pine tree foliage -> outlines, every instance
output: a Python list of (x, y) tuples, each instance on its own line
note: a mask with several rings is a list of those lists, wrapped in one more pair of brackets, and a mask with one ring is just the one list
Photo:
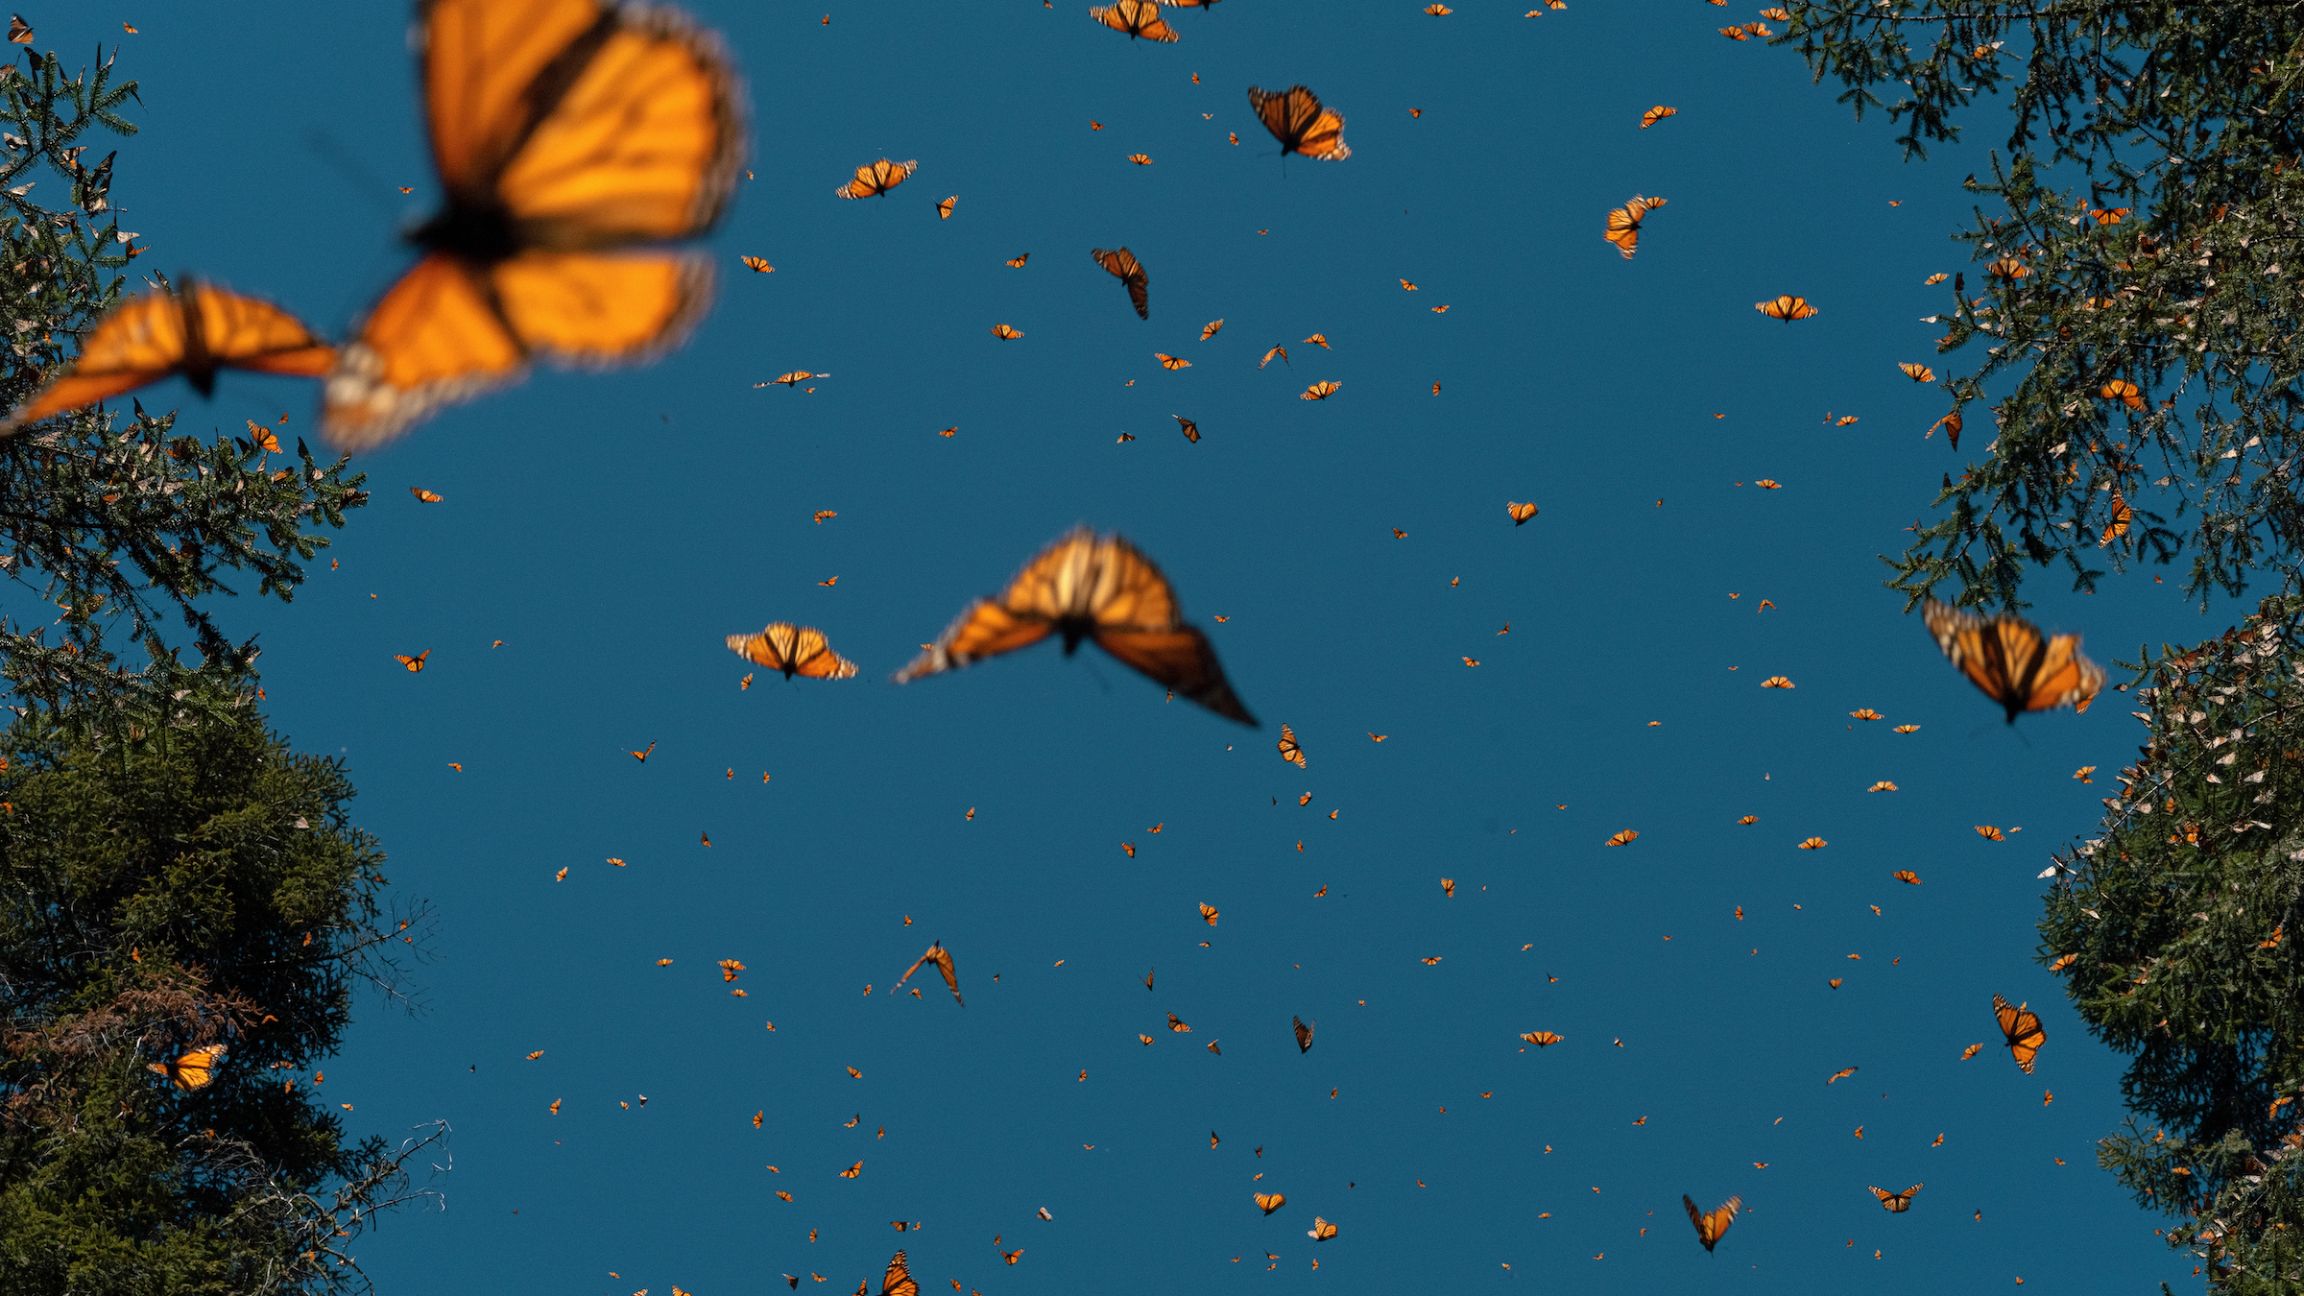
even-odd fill
[(2216, 1292), (2263, 1293), (2304, 1291), (2304, 857), (2304, 598), (2281, 597), (2219, 640), (2157, 661), (2138, 697), (2148, 735), (2138, 760), (2120, 774), (2101, 836), (2060, 858), (2040, 932), (2083, 1020), (2111, 1046), (2132, 1056), (2122, 1092), (2139, 1126), (2104, 1142), (2101, 1160), (2142, 1200), (2190, 1221), (2168, 1239), (2199, 1256)]
[[(398, 989), (397, 958), (413, 955), (421, 913), (395, 919), (382, 910), (382, 853), (346, 816), (352, 790), (336, 762), (296, 755), (265, 730), (247, 696), (210, 681), (177, 679), (189, 694), (166, 707), (29, 709), (0, 741), (0, 1288), (13, 1296), (191, 1293), (231, 1296), (358, 1289), (365, 1286), (347, 1248), (376, 1213), (412, 1195), (403, 1167), (439, 1130), (398, 1147), (347, 1139), (318, 1065), (336, 1048), (357, 987)], [(226, 1049), (208, 1084), (186, 1088), (155, 1069), (209, 1044)]]
[[(316, 460), (301, 440), (275, 452), (265, 442), (285, 439), (251, 423), (247, 435), (178, 436), (174, 414), (153, 415), (136, 402), (122, 423), (95, 409), (70, 412), (0, 441), (0, 578), (30, 597), (12, 599), (0, 621), (0, 658), (19, 701), (45, 705), (122, 688), (150, 688), (148, 664), (188, 646), (211, 662), (245, 665), (255, 648), (226, 636), (201, 601), (252, 575), (258, 593), (288, 600), (345, 510), (366, 502), (360, 476)], [(112, 58), (72, 73), (53, 55), (25, 50), (20, 63), (0, 64), (0, 408), (15, 409), (70, 358), (74, 340), (118, 297), (127, 261), (140, 251), (109, 201), (115, 155), (91, 162), (92, 138), (136, 129), (120, 115), (136, 85), (115, 80)], [(43, 188), (59, 181), (62, 206), (42, 206)]]
[(2304, 231), (2304, 6), (2270, 0), (1800, 0), (1782, 39), (1799, 47), (1818, 80), (1833, 79), (1859, 116), (1883, 107), (1909, 154), (1959, 136), (1961, 118), (1987, 106), (2007, 112), (2008, 135), (1987, 166), (1964, 182), (1976, 199), (1974, 225), (1960, 233), (1978, 268), (1978, 292), (1956, 277), (1937, 349), (1966, 356), (1944, 381), (1953, 431), (1985, 414), (1985, 453), (1946, 479), (1941, 511), (1896, 563), (1895, 586), (1914, 596), (1949, 577), (1972, 599), (2015, 603), (2024, 569), (2058, 563), (2085, 589), (2109, 566), (2190, 556), (2189, 591), (2240, 593), (2252, 574), (2304, 564), (2304, 497), (2299, 496), (2298, 378), (2304, 371), (2304, 287), (2297, 278)]

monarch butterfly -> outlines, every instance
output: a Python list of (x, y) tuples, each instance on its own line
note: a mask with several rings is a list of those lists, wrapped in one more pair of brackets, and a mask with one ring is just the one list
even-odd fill
[(190, 1091), (210, 1085), (227, 1047), (218, 1043), (193, 1047), (172, 1060), (147, 1064), (147, 1070), (165, 1077), (181, 1090)]
[(1975, 830), (1980, 836), (1989, 841), (2003, 841), (2007, 838), (2004, 831), (1993, 825), (1974, 825)]
[(994, 324), (990, 330), (995, 337), (1001, 340), (1014, 340), (1024, 336), (1023, 332), (1004, 322)]
[(900, 1249), (893, 1256), (886, 1267), (880, 1289), (880, 1296), (919, 1296), (919, 1286), (909, 1273), (906, 1252)]
[(957, 195), (951, 195), (937, 202), (936, 208), (940, 220), (948, 220), (956, 207)]
[(1288, 361), (1286, 349), (1284, 344), (1276, 344), (1267, 351), (1259, 362), (1259, 369), (1265, 368), (1273, 358), (1279, 358), (1285, 363), (1293, 364)]
[(1307, 1235), (1317, 1242), (1331, 1239), (1337, 1236), (1338, 1232), (1337, 1226), (1316, 1215), (1312, 1228), (1307, 1231)]
[(178, 286), (161, 280), (154, 290), (121, 302), (96, 323), (82, 340), (79, 357), (12, 415), (0, 421), (0, 438), (58, 413), (99, 402), (175, 374), (183, 375), (203, 397), (212, 394), (218, 370), (226, 366), (289, 376), (321, 377), (335, 364), (336, 352), (295, 318), (271, 303), (186, 279)]
[(1200, 438), (1200, 432), (1195, 421), (1184, 416), (1172, 414), (1172, 418), (1179, 424), (1180, 430), (1188, 442), (1196, 444)]
[(1293, 731), (1287, 724), (1283, 723), (1277, 749), (1282, 759), (1303, 769), (1306, 765), (1306, 761), (1299, 744)]
[(2131, 529), (2135, 510), (2115, 491), (2110, 496), (2110, 517), (2099, 538), (2099, 547), (2107, 547), (2112, 543), (2125, 537)]
[(1873, 1193), (1885, 1210), (1891, 1213), (1903, 1213), (1909, 1209), (1914, 1195), (1925, 1185), (1916, 1183), (1899, 1193), (1889, 1193), (1876, 1186), (1869, 1186), (1869, 1190)]
[(1284, 1206), (1286, 1201), (1285, 1195), (1280, 1193), (1258, 1193), (1251, 1194), (1256, 1205), (1264, 1215), (1268, 1216)]
[(1910, 885), (1922, 885), (1922, 880), (1913, 870), (1896, 870), (1891, 876), (1900, 882)]
[(1205, 902), (1200, 902), (1198, 906), (1199, 913), (1205, 923), (1212, 927), (1217, 926), (1220, 919), (1220, 911), (1215, 907)]
[(1031, 559), (998, 597), (974, 602), (926, 651), (895, 676), (897, 682), (964, 666), (983, 658), (1020, 649), (1053, 634), (1061, 636), (1067, 655), (1088, 639), (1121, 662), (1221, 716), (1252, 726), (1257, 723), (1233, 692), (1204, 633), (1183, 623), (1172, 588), (1152, 561), (1118, 535), (1100, 535), (1079, 526)]
[(1299, 1046), (1300, 1054), (1308, 1052), (1313, 1042), (1315, 1025), (1304, 1022), (1300, 1017), (1292, 1015), (1292, 1026), (1295, 1039)]
[(1697, 1233), (1699, 1240), (1709, 1254), (1728, 1229), (1741, 1207), (1740, 1196), (1730, 1196), (1720, 1207), (1709, 1213), (1700, 1211), (1692, 1199), (1684, 1193), (1683, 1199), (1684, 1207)]
[(1117, 0), (1108, 7), (1094, 7), (1089, 10), (1092, 20), (1136, 39), (1144, 39), (1159, 43), (1176, 43), (1179, 35), (1162, 21), (1160, 0)]
[(728, 649), (741, 657), (780, 672), (788, 679), (798, 676), (815, 679), (847, 679), (859, 673), (856, 664), (831, 650), (823, 633), (815, 628), (771, 621), (758, 634), (730, 634), (724, 639)]
[(1811, 836), (1797, 843), (1797, 848), (1803, 850), (1819, 850), (1828, 847), (1828, 842), (1819, 836)]
[(1532, 502), (1507, 501), (1508, 514), (1516, 527), (1524, 524), (1538, 514), (1538, 507)]
[(1153, 159), (1147, 154), (1139, 152), (1129, 154), (1126, 159), (1131, 164), (1142, 166), (1148, 166), (1153, 164)]
[(411, 673), (420, 672), (425, 669), (426, 661), (430, 650), (426, 648), (413, 656), (395, 654), (395, 660)]
[(1546, 1030), (1538, 1030), (1524, 1033), (1519, 1037), (1524, 1041), (1539, 1048), (1549, 1047), (1562, 1041), (1564, 1037), (1556, 1033)]
[(1656, 105), (1643, 112), (1640, 123), (1640, 128), (1644, 130), (1664, 119), (1677, 114), (1678, 109), (1665, 105)]
[(1933, 370), (1925, 364), (1913, 362), (1900, 362), (1897, 366), (1900, 372), (1917, 383), (1929, 383), (1935, 381), (1936, 376)]
[(422, 503), (436, 503), (444, 501), (444, 496), (424, 488), (418, 487), (409, 487), (412, 496)]
[(914, 963), (910, 965), (891, 988), (889, 993), (894, 993), (903, 986), (912, 974), (925, 964), (933, 964), (947, 985), (957, 1003), (964, 1007), (964, 1001), (957, 986), (956, 965), (950, 952), (938, 941), (932, 943)]
[(2104, 683), (2103, 670), (2078, 651), (2080, 636), (2067, 634), (2048, 637), (2024, 619), (2005, 613), (1984, 619), (1929, 598), (1924, 609), (1924, 621), (1946, 657), (1980, 689), (2003, 705), (2009, 724), (2024, 712), (2051, 709), (2069, 704), (2083, 712)]
[(836, 196), (850, 200), (881, 196), (902, 183), (916, 171), (918, 163), (915, 159), (899, 163), (885, 157), (856, 168), (852, 179), (835, 190)]
[(773, 273), (775, 267), (764, 258), (754, 255), (744, 255), (739, 258), (742, 265), (757, 273)]
[(1666, 204), (1665, 198), (1648, 199), (1636, 194), (1626, 206), (1611, 210), (1606, 217), (1604, 238), (1617, 247), (1624, 259), (1632, 259), (1637, 249), (1643, 221), (1647, 213)]
[(1341, 388), (1341, 383), (1333, 381), (1325, 380), (1313, 383), (1301, 394), (1300, 399), (1311, 401), (1324, 400)]
[(1781, 295), (1772, 300), (1755, 303), (1755, 309), (1770, 318), (1786, 322), (1811, 318), (1820, 312), (1802, 296)]
[(2024, 1004), (2012, 1005), (1996, 992), (1993, 997), (1995, 1016), (2013, 1060), (2023, 1073), (2032, 1074), (2035, 1069), (2037, 1052), (2045, 1039), (2045, 1033), (2038, 1016)]
[(2116, 378), (2108, 381), (2101, 386), (2098, 393), (2100, 399), (2121, 401), (2130, 410), (2142, 411), (2146, 403), (2138, 386), (2131, 381)]
[(1280, 144), (1283, 155), (1292, 152), (1323, 161), (1343, 160), (1351, 154), (1341, 135), (1346, 121), (1338, 111), (1324, 107), (1317, 95), (1301, 83), (1281, 92), (1268, 92), (1253, 86), (1247, 91), (1252, 110)]
[(1787, 677), (1780, 675), (1776, 675), (1763, 680), (1761, 687), (1771, 689), (1792, 689), (1797, 686)]
[(740, 167), (745, 135), (738, 81), (717, 39), (674, 10), (582, 0), (424, 0), (417, 37), (433, 157), (447, 195), (446, 207), (412, 235), (424, 257), (386, 292), (338, 356), (323, 393), (322, 428), (339, 445), (357, 449), (385, 442), (439, 406), (518, 379), (534, 354), (593, 365), (640, 360), (676, 342), (710, 300), (711, 270), (699, 255), (633, 246), (694, 237), (717, 223)]
[(1130, 299), (1140, 319), (1148, 319), (1148, 275), (1139, 261), (1129, 249), (1122, 247), (1117, 249), (1092, 249), (1092, 257), (1102, 268), (1125, 284)]
[(1627, 828), (1619, 831), (1608, 838), (1604, 844), (1608, 847), (1619, 847), (1627, 845), (1636, 840), (1640, 835), (1637, 830)]
[(1022, 268), (1027, 264), (1030, 253), (1026, 252), (1008, 260), (1006, 264), (1013, 268)]
[(1204, 325), (1199, 339), (1204, 342), (1211, 340), (1222, 328), (1225, 320), (1219, 318)]

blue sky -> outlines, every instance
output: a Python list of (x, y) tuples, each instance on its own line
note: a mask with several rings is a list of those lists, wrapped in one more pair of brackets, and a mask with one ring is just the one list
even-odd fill
[[(2090, 1040), (2035, 957), (2040, 868), (2080, 833), (2138, 738), (2121, 697), (2005, 727), (1880, 581), (1940, 481), (1991, 441), (1979, 416), (1961, 453), (1921, 435), (1946, 404), (1895, 371), (1931, 348), (1976, 147), (1904, 165), (1884, 123), (1856, 124), (1789, 51), (1721, 39), (1743, 8), (1578, 2), (1533, 21), (1511, 6), (1235, 4), (1172, 16), (1184, 40), (1155, 48), (1098, 28), (1068, 3), (932, 7), (695, 4), (747, 77), (754, 173), (711, 238), (722, 294), (689, 346), (650, 369), (540, 377), (443, 414), (360, 462), (376, 494), (293, 605), (225, 608), (229, 628), (261, 633), (271, 718), (299, 747), (346, 761), (402, 902), (433, 906), (415, 1014), (370, 997), (323, 1087), (363, 1133), (453, 1124), (446, 1213), (394, 1217), (359, 1250), (380, 1287), (737, 1294), (816, 1272), (843, 1293), (905, 1245), (923, 1284), (1000, 1293), (1195, 1283), (1277, 1290), (1805, 1290), (2090, 1292), (2189, 1279), (2093, 1157), (2121, 1120), (2117, 1060)], [(435, 204), (401, 9), (261, 4), (26, 15), (61, 51), (119, 42), (144, 106), (113, 195), (155, 265), (274, 297), (329, 332), (352, 322), (408, 259), (395, 237)], [(1043, 649), (898, 688), (886, 676), (1040, 547), (1079, 521), (1124, 534), (1160, 562), (1264, 730), (1251, 732), (1179, 703), (1109, 659)], [(2083, 597), (2045, 571), (2026, 594), (2105, 663), (2223, 629), (2142, 572)], [(775, 618), (820, 626), (864, 674), (844, 683), (755, 682), (721, 640)], [(1350, 160), (1279, 159), (1243, 93), (1300, 82), (1346, 113)], [(313, 420), (308, 387), (232, 374), (186, 426)], [(883, 992), (932, 938), (954, 951), (969, 1006)], [(1991, 993), (2039, 1008), (2050, 1038), (2030, 1078), (1997, 1047)], [(1667, 197), (1630, 264), (1599, 238), (1604, 213), (1636, 193)], [(853, 167), (884, 155), (921, 164), (885, 201), (834, 199)], [(1126, 244), (1151, 273), (1149, 323), (1087, 252)], [(1747, 1208), (1710, 1258), (1680, 1215), (1680, 1194)], [(1802, 293), (1823, 313), (1782, 326), (1751, 304)], [(1908, 1215), (1885, 1215), (1865, 1189), (1927, 1183)], [(809, 392), (753, 384), (800, 367), (829, 374)], [(1285, 720), (1309, 757), (1299, 772), (1272, 750)], [(1290, 1015), (1319, 1023), (1299, 1056)]]

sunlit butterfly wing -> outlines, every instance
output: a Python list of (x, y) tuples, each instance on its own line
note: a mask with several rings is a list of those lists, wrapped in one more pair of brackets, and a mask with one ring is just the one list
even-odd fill
[(1712, 1251), (1727, 1230), (1741, 1207), (1740, 1197), (1731, 1196), (1717, 1209), (1709, 1213), (1701, 1211), (1690, 1197), (1683, 1195), (1684, 1208), (1696, 1230), (1699, 1240), (1708, 1252)]
[(1109, 7), (1094, 7), (1089, 10), (1091, 18), (1101, 24), (1135, 38), (1161, 43), (1174, 43), (1179, 39), (1178, 34), (1162, 20), (1160, 0), (1117, 0)]
[(888, 1263), (881, 1283), (880, 1296), (919, 1296), (919, 1286), (909, 1273), (905, 1251), (899, 1249)]
[(698, 259), (661, 253), (606, 255), (628, 244), (690, 237), (712, 226), (724, 207), (745, 150), (739, 86), (717, 41), (672, 10), (580, 0), (425, 0), (418, 34), (433, 155), (449, 198), (446, 208), (414, 236), (430, 254), (386, 295), (342, 353), (324, 398), (323, 427), (337, 443), (356, 448), (382, 442), (437, 407), (519, 377), (531, 352), (590, 365), (631, 362), (672, 345), (709, 298), (708, 269)]
[(1125, 284), (1131, 301), (1140, 319), (1148, 319), (1148, 275), (1139, 261), (1129, 249), (1123, 247), (1116, 249), (1092, 249), (1092, 256), (1100, 266)]
[(1996, 992), (1992, 997), (1996, 1018), (2015, 1063), (2026, 1074), (2034, 1073), (2036, 1056), (2045, 1039), (2045, 1033), (2038, 1016), (2023, 1005), (2012, 1005)]
[(211, 394), (218, 368), (231, 367), (283, 375), (317, 377), (329, 371), (336, 352), (293, 316), (266, 301), (187, 280), (172, 289), (165, 287), (123, 301), (96, 323), (82, 339), (79, 356), (29, 402), (0, 424), (0, 437), (32, 422), (101, 401), (177, 373), (203, 395)]
[(1256, 87), (1248, 88), (1249, 101), (1258, 118), (1281, 145), (1283, 154), (1293, 152), (1320, 160), (1342, 160), (1351, 154), (1341, 135), (1345, 122), (1341, 113), (1324, 107), (1316, 94), (1301, 84), (1280, 92), (1268, 92)]
[(818, 629), (773, 621), (757, 634), (726, 636), (726, 645), (731, 651), (756, 663), (781, 672), (788, 679), (795, 676), (825, 679), (846, 679), (859, 673), (855, 663), (830, 650), (826, 637)]
[(1973, 684), (2003, 706), (2009, 724), (2025, 712), (2071, 705), (2082, 710), (2104, 684), (2103, 670), (2079, 652), (2079, 635), (2046, 636), (2025, 619), (2005, 613), (1986, 619), (1930, 598), (1924, 606), (1924, 621), (1942, 652)]

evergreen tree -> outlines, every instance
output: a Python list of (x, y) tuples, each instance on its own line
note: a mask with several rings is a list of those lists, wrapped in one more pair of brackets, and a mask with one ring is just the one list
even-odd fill
[(2198, 1257), (2210, 1290), (2251, 1295), (2304, 1291), (2304, 750), (2304, 507), (2298, 492), (2304, 293), (2291, 270), (2304, 247), (2304, 7), (2267, 1), (1795, 0), (1785, 36), (1860, 114), (1884, 105), (1908, 154), (1959, 136), (1959, 118), (1986, 107), (2007, 111), (2008, 134), (1985, 171), (1963, 182), (1978, 200), (1969, 242), (1983, 292), (1956, 276), (1938, 348), (1970, 357), (1945, 380), (1952, 436), (1992, 389), (1990, 449), (1945, 483), (1942, 513), (1895, 563), (1894, 585), (1914, 597), (1944, 581), (1971, 601), (2013, 601), (2031, 564), (2062, 564), (2083, 589), (2101, 575), (2095, 564), (2190, 557), (2189, 591), (2201, 599), (2269, 580), (2281, 591), (2222, 638), (2139, 665), (2146, 744), (2107, 805), (2100, 836), (2059, 857), (2041, 926), (2046, 960), (2093, 1031), (2132, 1058), (2122, 1084), (2134, 1124), (2102, 1144), (2100, 1160), (2145, 1202), (2181, 1221), (2166, 1237)]
[(2061, 563), (2086, 588), (2106, 563), (2191, 556), (2190, 591), (2240, 593), (2253, 573), (2294, 570), (2304, 558), (2304, 499), (2299, 496), (2298, 374), (2304, 373), (2304, 285), (2296, 274), (2304, 227), (2304, 8), (2268, 0), (2053, 0), (1802, 0), (1783, 34), (1860, 114), (1884, 106), (1908, 153), (1960, 135), (1959, 116), (1983, 103), (2007, 111), (2006, 146), (1964, 184), (1976, 197), (1974, 225), (1961, 233), (1980, 269), (1980, 294), (1956, 276), (1937, 347), (1968, 360), (1945, 379), (1952, 436), (1982, 409), (1990, 451), (1947, 479), (1942, 513), (1897, 561), (1895, 585), (1914, 597), (1949, 577), (1974, 599), (2013, 602), (2028, 564)]
[[(359, 475), (347, 475), (344, 460), (320, 465), (299, 438), (290, 452), (268, 448), (278, 434), (251, 424), (246, 435), (178, 436), (173, 413), (154, 415), (135, 402), (121, 424), (95, 409), (75, 411), (0, 440), (0, 575), (33, 595), (0, 618), (0, 655), (19, 701), (58, 706), (68, 696), (150, 688), (142, 664), (188, 646), (218, 665), (244, 666), (255, 646), (226, 637), (201, 601), (222, 591), (236, 573), (253, 573), (259, 593), (289, 599), (325, 540), (317, 528), (342, 526), (344, 511), (366, 502)], [(0, 409), (14, 409), (70, 359), (71, 344), (119, 295), (124, 267), (140, 250), (109, 203), (114, 157), (90, 162), (91, 138), (135, 130), (120, 114), (136, 84), (114, 81), (112, 58), (71, 74), (54, 55), (24, 51), (21, 63), (0, 63)], [(63, 181), (69, 205), (44, 208), (41, 181)], [(123, 668), (121, 639), (137, 665)], [(27, 618), (25, 603), (45, 610)]]
[(415, 917), (391, 920), (381, 911), (382, 853), (346, 816), (352, 789), (336, 762), (297, 755), (266, 732), (249, 699), (201, 674), (170, 679), (183, 696), (162, 710), (100, 703), (23, 714), (0, 745), (0, 1217), (0, 1290), (15, 1296), (181, 1293), (228, 1295), (339, 1289), (359, 1282), (346, 1248), (368, 1218), (406, 1193), (401, 1164), (416, 1148), (347, 1141), (315, 1066), (336, 1048), (357, 985), (395, 986), (394, 953), (413, 949)]

